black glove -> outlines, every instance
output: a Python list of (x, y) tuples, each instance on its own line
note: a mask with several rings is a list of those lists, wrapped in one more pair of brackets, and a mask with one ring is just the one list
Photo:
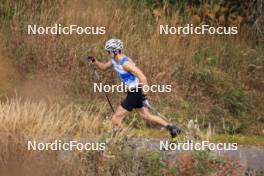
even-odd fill
[(95, 58), (92, 56), (88, 56), (87, 59), (88, 63), (94, 63), (95, 62)]

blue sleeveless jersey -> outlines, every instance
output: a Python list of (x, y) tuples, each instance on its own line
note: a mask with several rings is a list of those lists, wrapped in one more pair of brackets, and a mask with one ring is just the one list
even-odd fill
[(121, 59), (119, 63), (116, 62), (114, 58), (112, 58), (112, 63), (115, 70), (118, 74), (119, 77), (124, 84), (129, 88), (134, 88), (138, 85), (139, 81), (139, 80), (136, 76), (131, 73), (124, 70), (123, 65), (125, 62), (129, 60), (129, 59), (126, 55), (125, 57)]

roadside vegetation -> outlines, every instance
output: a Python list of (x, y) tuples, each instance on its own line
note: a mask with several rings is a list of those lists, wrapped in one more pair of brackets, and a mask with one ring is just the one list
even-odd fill
[[(102, 123), (102, 115), (106, 112), (105, 105), (100, 107), (91, 105), (85, 108), (75, 105), (69, 105), (49, 104), (44, 101), (38, 102), (34, 102), (30, 100), (22, 100), (17, 98), (0, 102), (0, 136), (1, 134), (0, 143), (0, 175), (37, 175), (66, 175), (110, 175), (119, 176), (130, 174), (143, 175), (155, 175), (159, 176), (164, 175), (184, 175), (193, 174), (208, 175), (212, 174), (219, 175), (235, 174), (239, 175), (245, 171), (245, 166), (242, 166), (239, 162), (220, 157), (208, 151), (200, 152), (189, 152), (180, 154), (176, 159), (169, 160), (159, 151), (145, 149), (141, 150), (126, 144), (126, 140), (116, 139), (109, 144), (105, 152), (91, 151), (81, 151), (75, 150), (71, 151), (33, 150), (27, 150), (27, 140), (34, 141), (51, 142), (56, 139), (65, 140), (80, 140), (89, 138), (98, 141), (107, 132), (111, 129), (107, 122)], [(126, 135), (137, 136), (130, 132), (129, 126), (124, 129)]]

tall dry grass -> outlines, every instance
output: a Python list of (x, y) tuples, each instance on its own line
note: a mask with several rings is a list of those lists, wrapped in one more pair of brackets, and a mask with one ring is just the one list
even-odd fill
[(104, 132), (109, 130), (110, 126), (104, 125), (102, 120), (105, 109), (104, 104), (100, 107), (92, 106), (85, 108), (74, 105), (67, 105), (63, 106), (58, 104), (49, 104), (45, 101), (35, 102), (29, 100), (23, 100), (19, 98), (9, 99), (0, 103), (0, 147), (0, 174), (3, 175), (58, 175), (87, 175), (88, 170), (85, 152), (81, 152), (75, 151), (67, 153), (60, 151), (35, 151), (27, 149), (27, 141), (50, 142), (56, 140), (81, 140), (90, 138), (91, 139), (99, 136)]
[(9, 99), (0, 103), (1, 109), (0, 107), (1, 134), (15, 135), (22, 136), (28, 138), (46, 137), (47, 139), (51, 137), (66, 137), (75, 136), (82, 137), (99, 134), (105, 130), (103, 127), (102, 122), (104, 118), (105, 105), (101, 105), (101, 108), (91, 105), (86, 107), (82, 107), (77, 105), (69, 104), (70, 105), (51, 104), (44, 101), (35, 102), (30, 100), (31, 99), (24, 100), (20, 98), (15, 98)]

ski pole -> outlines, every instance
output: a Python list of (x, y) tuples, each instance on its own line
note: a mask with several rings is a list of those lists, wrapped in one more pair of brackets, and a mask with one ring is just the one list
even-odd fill
[[(148, 108), (162, 118), (167, 121), (169, 121), (171, 120), (166, 117), (155, 108), (149, 104), (147, 104), (147, 108)], [(185, 131), (185, 129), (184, 131), (181, 127), (180, 129), (181, 129), (183, 133), (187, 135)]]
[(149, 104), (148, 103), (147, 107), (154, 112), (159, 116), (163, 118), (164, 120), (169, 121), (171, 120), (169, 119), (162, 114), (155, 108), (153, 107)]
[[(98, 73), (94, 65), (95, 64), (91, 64), (95, 75), (98, 81), (98, 82), (102, 83), (102, 82)], [(106, 98), (108, 102), (108, 104), (109, 104), (112, 111), (113, 112), (115, 112), (110, 100), (106, 92), (103, 90), (104, 95)]]

